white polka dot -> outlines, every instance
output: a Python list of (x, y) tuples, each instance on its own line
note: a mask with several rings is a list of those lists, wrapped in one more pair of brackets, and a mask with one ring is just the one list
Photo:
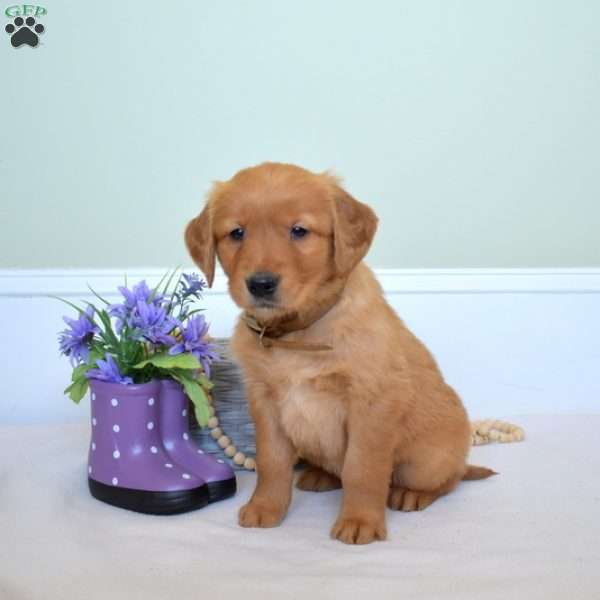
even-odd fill
[(113, 458), (118, 459), (120, 457), (120, 453), (119, 450), (115, 450), (113, 453)]
[(187, 480), (191, 478), (191, 476), (187, 473), (183, 473), (182, 475), (182, 479), (183, 478)]
[(90, 466), (88, 466), (88, 474), (91, 474), (92, 472), (92, 467)]
[(202, 449), (198, 449), (197, 452), (200, 454), (204, 454), (204, 451)]
[(189, 436), (187, 432), (184, 432), (182, 437), (183, 437), (184, 440), (188, 440), (189, 438)]
[(182, 412), (182, 416), (185, 417), (187, 416), (187, 409), (183, 409)]
[(150, 406), (154, 405), (155, 401), (153, 397), (152, 397), (148, 399), (148, 405)]
[(118, 483), (118, 478), (114, 477), (112, 479), (112, 483), (113, 485), (117, 485)]
[(157, 447), (153, 446), (150, 449), (151, 453), (156, 454), (158, 451)]
[(95, 401), (96, 397), (95, 393), (92, 393), (91, 396), (92, 401)]
[(173, 468), (173, 464), (169, 463), (166, 463), (165, 466), (167, 468)]
[(221, 459), (217, 459), (217, 462), (223, 464), (224, 464), (224, 461)]
[(154, 427), (154, 423), (152, 422), (148, 422), (147, 424), (147, 428), (148, 430), (152, 430)]
[(92, 425), (95, 426), (97, 425), (97, 420), (98, 419), (94, 418), (92, 420)]
[(116, 398), (112, 398), (114, 399), (111, 399), (111, 405), (114, 407), (118, 406), (118, 400)]
[(92, 451), (95, 451), (96, 449), (96, 445), (93, 441), (91, 445)]
[(120, 428), (118, 424), (113, 425), (113, 428), (112, 428), (115, 433), (118, 433), (120, 430)]

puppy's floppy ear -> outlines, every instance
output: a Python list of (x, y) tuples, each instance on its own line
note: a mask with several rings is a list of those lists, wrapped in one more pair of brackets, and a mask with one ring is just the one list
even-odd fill
[(189, 222), (185, 231), (185, 241), (188, 251), (195, 262), (206, 276), (208, 286), (211, 288), (214, 280), (215, 264), (215, 247), (212, 226), (212, 221), (209, 204), (207, 204), (201, 213)]
[(334, 187), (334, 260), (337, 271), (343, 275), (349, 273), (362, 259), (366, 254), (371, 244), (377, 228), (378, 219), (373, 210), (368, 206), (358, 201), (345, 191), (339, 184), (335, 182)]

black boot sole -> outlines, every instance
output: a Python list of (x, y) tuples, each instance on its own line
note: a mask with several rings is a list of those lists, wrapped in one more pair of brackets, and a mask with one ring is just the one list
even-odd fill
[(117, 507), (145, 514), (162, 515), (180, 514), (205, 507), (209, 502), (209, 489), (207, 485), (187, 490), (175, 491), (152, 491), (138, 490), (113, 486), (101, 483), (88, 477), (88, 484), (91, 495), (101, 501)]
[(237, 489), (236, 478), (234, 477), (226, 480), (210, 482), (207, 483), (208, 491), (209, 503), (211, 503), (231, 497), (236, 493)]

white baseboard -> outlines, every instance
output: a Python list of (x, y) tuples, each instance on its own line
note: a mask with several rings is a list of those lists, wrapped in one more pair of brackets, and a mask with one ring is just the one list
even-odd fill
[[(444, 294), (457, 293), (566, 293), (570, 294), (591, 293), (600, 293), (600, 268), (540, 269), (495, 269), (471, 268), (467, 269), (373, 269), (386, 293), (440, 293)], [(118, 269), (74, 269), (20, 270), (0, 269), (0, 297), (19, 297), (26, 298), (59, 295), (66, 297), (78, 297), (89, 292), (88, 285), (102, 295), (118, 296), (117, 287), (124, 284), (125, 272), (130, 283), (145, 279), (149, 282), (158, 282), (167, 271), (155, 268), (139, 268), (134, 270)], [(214, 295), (227, 294), (226, 277), (219, 268), (215, 275), (214, 285), (208, 293)]]
[[(432, 350), (449, 382), (459, 392), (473, 418), (529, 413), (572, 412), (600, 412), (600, 269), (450, 269), (446, 270), (392, 269), (375, 270), (389, 301), (408, 325)], [(124, 270), (0, 270), (0, 329), (2, 333), (0, 393), (0, 423), (51, 422), (78, 421), (87, 418), (86, 400), (78, 408), (61, 394), (69, 379), (69, 362), (58, 354), (57, 333), (63, 328), (62, 315), (71, 314), (67, 306), (48, 296), (57, 295), (71, 300), (93, 300), (86, 284), (108, 299), (118, 297), (117, 286), (122, 285)], [(229, 298), (223, 273), (218, 273), (213, 288), (205, 296), (204, 305), (213, 336), (229, 336), (238, 311)], [(128, 272), (128, 282), (133, 283), (145, 278), (150, 284), (159, 280), (165, 271), (157, 269), (136, 269)], [(367, 348), (361, 368), (369, 368)]]

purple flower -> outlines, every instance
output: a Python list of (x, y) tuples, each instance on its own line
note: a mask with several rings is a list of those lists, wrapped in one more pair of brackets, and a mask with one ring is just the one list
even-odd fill
[(157, 293), (150, 299), (152, 292), (147, 285), (145, 279), (137, 284), (130, 290), (122, 285), (118, 288), (125, 300), (120, 304), (113, 304), (108, 307), (108, 313), (117, 320), (115, 328), (118, 334), (120, 334), (124, 325), (129, 323), (132, 313), (136, 308), (139, 302), (150, 303), (155, 306), (161, 306), (165, 297), (161, 294)]
[(168, 335), (174, 328), (180, 326), (180, 322), (176, 319), (168, 315), (164, 308), (153, 304), (149, 304), (142, 300), (138, 300), (137, 305), (130, 318), (129, 325), (137, 331), (137, 335), (153, 343), (160, 343), (172, 346), (176, 341), (173, 336)]
[(218, 358), (218, 354), (215, 346), (209, 343), (203, 338), (207, 333), (209, 327), (202, 315), (192, 317), (188, 320), (186, 328), (182, 329), (182, 341), (172, 346), (169, 350), (169, 354), (174, 355), (189, 352), (195, 356), (200, 362), (207, 377), (210, 377), (210, 362)]
[(62, 318), (70, 328), (59, 333), (59, 345), (61, 353), (71, 357), (72, 361), (83, 362), (88, 362), (90, 347), (94, 335), (100, 331), (93, 321), (94, 309), (91, 305), (83, 312), (78, 319), (71, 319), (67, 317)]
[(121, 374), (117, 365), (113, 357), (109, 354), (106, 355), (106, 360), (98, 359), (96, 362), (98, 368), (87, 371), (86, 376), (89, 379), (96, 379), (104, 381), (126, 384), (133, 384), (133, 378)]
[(204, 280), (200, 279), (198, 275), (193, 273), (188, 275), (183, 272), (180, 284), (181, 289), (179, 293), (182, 301), (191, 296), (197, 298), (201, 297), (201, 293), (206, 286)]

